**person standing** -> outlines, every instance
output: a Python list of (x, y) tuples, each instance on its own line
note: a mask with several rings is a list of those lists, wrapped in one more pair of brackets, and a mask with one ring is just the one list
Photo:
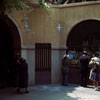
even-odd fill
[(25, 89), (25, 93), (29, 93), (28, 84), (28, 64), (27, 64), (25, 59), (21, 58), (21, 55), (19, 54), (17, 54), (16, 59), (16, 65), (15, 63), (16, 69), (16, 73), (17, 87), (17, 92), (20, 92), (20, 89), (23, 88)]
[(69, 55), (64, 55), (63, 59), (62, 60), (62, 85), (66, 85), (67, 87), (68, 83), (68, 79), (69, 69), (70, 64), (69, 59)]
[(91, 67), (89, 79), (93, 81), (93, 87), (95, 87), (95, 90), (100, 90), (98, 87), (99, 86), (100, 78), (100, 60), (99, 55), (100, 54), (96, 53), (95, 52), (94, 57), (92, 57), (89, 63), (90, 68)]
[(87, 51), (83, 51), (83, 55), (79, 57), (81, 58), (79, 58), (80, 60), (80, 78), (81, 76), (80, 81), (80, 85), (83, 87), (87, 87), (88, 76), (89, 66), (88, 68), (89, 61), (88, 52)]

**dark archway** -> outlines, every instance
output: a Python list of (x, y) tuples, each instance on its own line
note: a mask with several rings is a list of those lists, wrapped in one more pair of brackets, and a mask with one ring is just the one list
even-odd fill
[[(86, 20), (84, 21), (83, 21), (77, 24), (73, 27), (69, 33), (68, 38), (66, 44), (67, 47), (68, 45), (68, 50), (67, 52), (69, 53), (72, 64), (72, 67), (70, 67), (69, 78), (69, 82), (71, 83), (75, 83), (80, 84), (80, 69), (79, 58), (82, 54), (83, 49), (84, 50), (87, 50), (89, 53), (90, 58), (94, 52), (99, 50), (100, 52), (100, 21), (96, 20)], [(88, 80), (88, 84), (91, 84), (91, 82), (92, 81)]]
[(19, 34), (17, 28), (13, 22), (6, 16), (8, 15), (2, 14), (0, 16), (0, 83), (1, 87), (6, 85), (7, 86), (13, 86), (15, 83), (14, 84), (15, 80), (15, 76), (14, 61), (15, 55), (18, 51), (20, 54), (21, 50), (21, 43)]
[(91, 51), (97, 51), (100, 45), (100, 21), (96, 20), (86, 20), (84, 21), (83, 21), (74, 26), (71, 30), (68, 36), (67, 43), (66, 43), (69, 49), (70, 50), (74, 50), (81, 51), (85, 49)]

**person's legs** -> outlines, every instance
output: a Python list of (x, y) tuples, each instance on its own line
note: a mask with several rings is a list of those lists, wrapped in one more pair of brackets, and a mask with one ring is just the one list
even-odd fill
[(64, 85), (68, 86), (66, 85), (68, 85), (68, 74), (67, 73), (65, 74)]
[(99, 85), (98, 81), (93, 81), (93, 85), (95, 88), (95, 90), (99, 90), (98, 85), (99, 87)]
[(80, 79), (80, 85), (83, 86), (84, 86), (84, 82), (83, 84), (84, 81), (83, 74), (81, 74)]
[(65, 75), (66, 74), (62, 73), (62, 85), (64, 85)]
[(98, 81), (95, 81), (95, 86), (98, 87)]
[(29, 90), (27, 86), (25, 89), (25, 93), (29, 93)]
[(84, 83), (83, 81), (83, 83), (84, 85), (82, 86), (87, 87), (87, 85), (88, 77), (86, 73), (83, 78)]

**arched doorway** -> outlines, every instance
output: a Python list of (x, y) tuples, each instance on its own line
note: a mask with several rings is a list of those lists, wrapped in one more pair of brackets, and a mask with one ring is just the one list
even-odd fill
[(66, 43), (70, 50), (72, 50), (81, 51), (85, 49), (86, 50), (91, 51), (93, 52), (98, 50), (100, 45), (100, 21), (96, 20), (87, 20), (83, 21), (74, 26), (69, 33), (67, 41), (67, 43)]
[[(83, 49), (84, 50), (87, 50), (89, 52), (90, 58), (93, 54), (93, 53), (97, 51), (100, 52), (100, 21), (96, 20), (89, 19), (91, 20), (86, 20), (79, 23), (74, 26), (69, 33), (66, 44), (68, 47), (68, 52), (70, 56), (70, 60), (72, 64), (72, 67), (70, 68), (69, 79), (70, 83), (78, 83), (79, 85), (80, 81), (80, 69), (79, 58), (82, 54)], [(90, 81), (89, 79), (89, 83), (91, 83)]]
[(13, 22), (3, 13), (1, 14), (0, 15), (0, 83), (1, 87), (8, 86), (12, 86), (16, 83), (13, 82), (15, 82), (14, 65), (14, 61), (15, 55), (18, 51), (20, 54), (21, 50), (21, 43), (19, 34), (17, 28)]

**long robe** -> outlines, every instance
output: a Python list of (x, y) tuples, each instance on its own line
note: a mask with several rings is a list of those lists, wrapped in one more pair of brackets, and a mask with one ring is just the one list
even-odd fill
[(17, 81), (17, 86), (20, 88), (27, 88), (28, 86), (28, 65), (25, 60), (24, 61), (22, 58), (21, 63), (16, 63), (16, 69), (17, 73), (16, 71)]

